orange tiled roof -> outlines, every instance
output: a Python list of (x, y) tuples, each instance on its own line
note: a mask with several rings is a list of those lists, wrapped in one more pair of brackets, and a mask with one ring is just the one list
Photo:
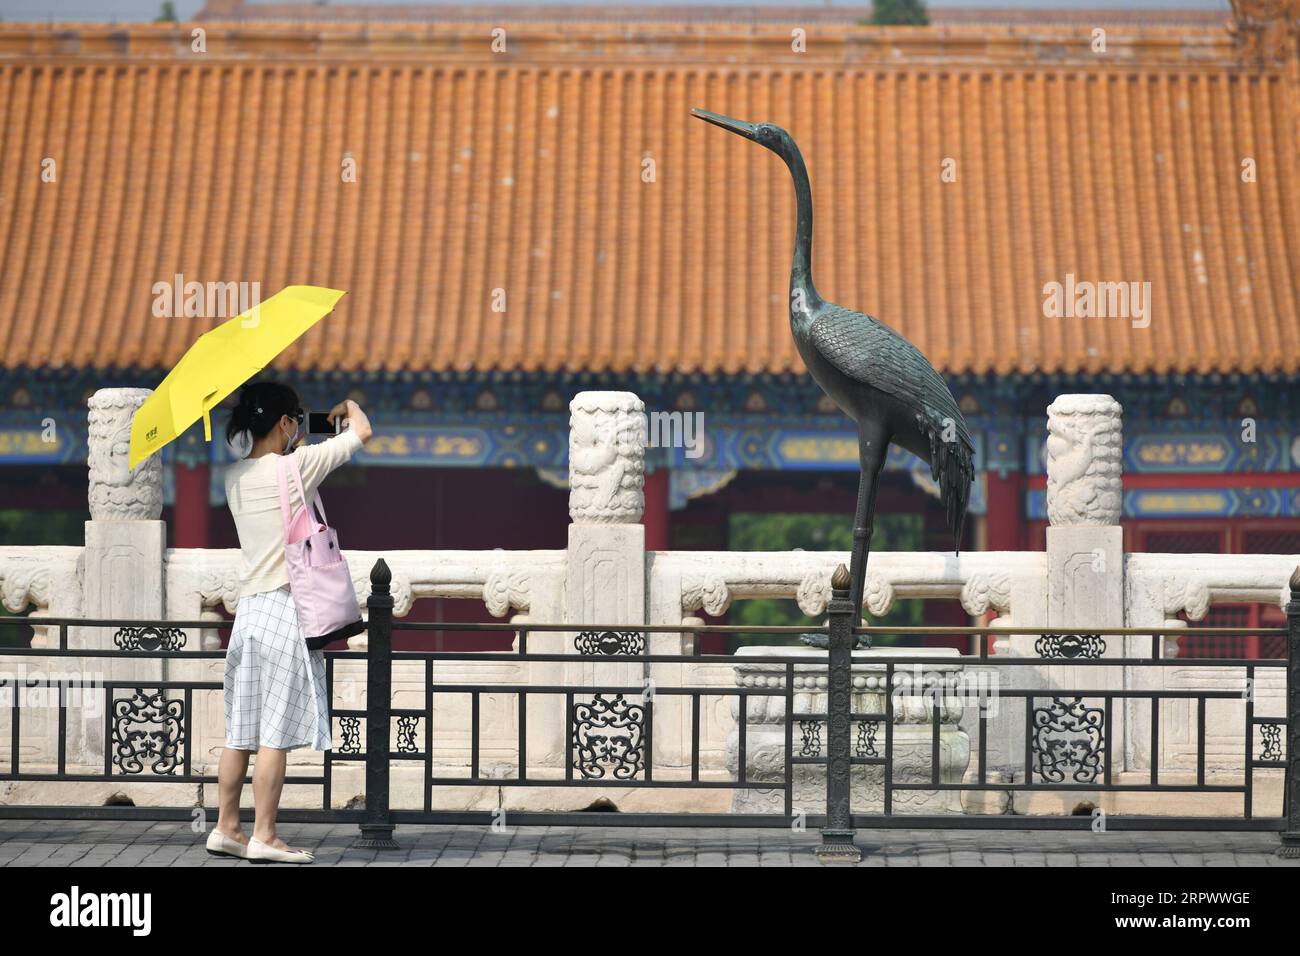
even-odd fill
[[(1296, 372), (1300, 367), (1300, 207), (1296, 64), (1240, 63), (1224, 31), (1189, 27), (1111, 32), (1107, 56), (1090, 53), (1088, 30), (1052, 28), (809, 31), (807, 54), (792, 53), (788, 29), (606, 24), (510, 27), (506, 55), (490, 53), (490, 25), (207, 24), (207, 54), (190, 53), (190, 27), (0, 26), (0, 353), (6, 366), (168, 366), (212, 320), (152, 318), (153, 284), (179, 273), (196, 281), (259, 281), (265, 293), (299, 281), (350, 290), (337, 315), (287, 352), (282, 364), (296, 368), (801, 372), (784, 315), (794, 208), (788, 173), (772, 154), (688, 117), (691, 105), (788, 126), (807, 155), (818, 212), (813, 263), (822, 295), (889, 321), (948, 372)], [(1151, 281), (1152, 322), (1143, 330), (1122, 319), (1045, 319), (1042, 287), (1069, 274), (1079, 279)], [(358, 182), (340, 181), (344, 155), (356, 159)], [(1242, 158), (1255, 160), (1258, 182), (1241, 182)], [(957, 182), (941, 182), (943, 159), (956, 159)], [(41, 182), (42, 159), (53, 158), (58, 181)], [(493, 311), (493, 290), (505, 290), (506, 311)]]
[[(622, 20), (627, 22), (720, 23), (859, 24), (869, 22), (874, 10), (869, 2), (856, 5), (841, 3), (830, 6), (718, 3), (629, 4), (496, 2), (406, 2), (319, 3), (314, 0), (283, 0), (279, 2), (236, 0), (208, 0), (195, 16), (197, 20), (260, 20), (448, 22), (502, 23)], [(927, 4), (930, 24), (1068, 24), (1108, 27), (1143, 24), (1221, 26), (1230, 16), (1226, 9), (1051, 7), (1048, 0), (1040, 7), (951, 7), (938, 3)]]

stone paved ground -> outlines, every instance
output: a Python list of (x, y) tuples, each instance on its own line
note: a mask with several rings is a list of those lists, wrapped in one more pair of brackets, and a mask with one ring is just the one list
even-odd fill
[[(516, 827), (504, 833), (468, 826), (400, 826), (396, 832), (400, 851), (354, 850), (355, 825), (285, 824), (279, 830), (290, 845), (313, 849), (317, 866), (438, 866), (729, 865), (817, 865), (811, 851), (818, 841), (816, 832), (732, 829)], [(1300, 861), (1280, 860), (1273, 854), (1279, 842), (1273, 833), (1207, 832), (1147, 833), (1116, 831), (1107, 833), (1075, 832), (890, 830), (858, 832), (866, 866), (1014, 865), (1019, 866), (1300, 866)], [(201, 836), (182, 823), (20, 820), (0, 822), (0, 866), (250, 866), (254, 864), (208, 855)]]

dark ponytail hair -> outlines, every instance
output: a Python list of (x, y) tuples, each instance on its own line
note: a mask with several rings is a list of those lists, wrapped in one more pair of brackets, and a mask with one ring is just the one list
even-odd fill
[(232, 411), (226, 430), (226, 441), (233, 443), (235, 436), (246, 432), (252, 440), (260, 439), (268, 434), (285, 414), (293, 418), (301, 407), (298, 395), (290, 386), (275, 382), (266, 381), (245, 384), (241, 389), (237, 405)]

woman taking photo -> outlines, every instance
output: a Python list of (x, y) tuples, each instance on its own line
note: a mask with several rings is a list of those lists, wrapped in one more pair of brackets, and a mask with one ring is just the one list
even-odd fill
[[(312, 853), (289, 848), (275, 833), (289, 750), (309, 746), (322, 751), (332, 749), (324, 651), (307, 648), (289, 586), (277, 469), (280, 456), (292, 454), (297, 461), (308, 502), (327, 475), (350, 459), (373, 434), (368, 419), (354, 401), (344, 401), (330, 410), (329, 421), (341, 421), (341, 432), (315, 445), (302, 445), (305, 414), (293, 389), (277, 382), (245, 384), (227, 427), (227, 442), (250, 449), (243, 459), (228, 466), (224, 486), (243, 554), (238, 604), (225, 661), (224, 706), (226, 739), (218, 770), (219, 819), (206, 844), (209, 852), (262, 862), (311, 863)], [(255, 819), (251, 840), (243, 832), (239, 817), (240, 798), (251, 752), (257, 752), (253, 776)], [(305, 506), (293, 482), (288, 482), (290, 514)]]

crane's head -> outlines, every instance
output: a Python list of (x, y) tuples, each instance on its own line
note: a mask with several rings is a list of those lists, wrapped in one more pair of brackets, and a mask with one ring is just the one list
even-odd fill
[(770, 123), (751, 123), (692, 107), (691, 114), (695, 117), (756, 142), (784, 157), (797, 152), (793, 139), (785, 129)]

